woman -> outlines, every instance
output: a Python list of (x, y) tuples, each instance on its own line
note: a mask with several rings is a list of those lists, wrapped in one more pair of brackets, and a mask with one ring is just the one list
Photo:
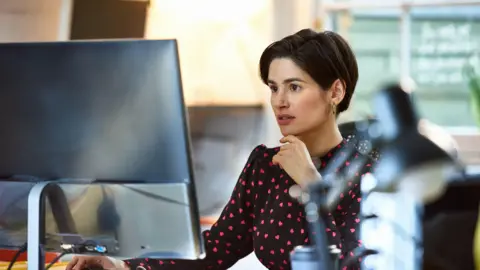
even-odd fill
[[(289, 188), (296, 184), (302, 187), (321, 179), (320, 171), (340, 152), (345, 151), (346, 141), (342, 138), (336, 123), (337, 115), (348, 108), (358, 79), (358, 70), (355, 56), (345, 40), (334, 32), (323, 32), (319, 33), (306, 29), (272, 44), (263, 52), (259, 62), (261, 79), (271, 90), (271, 104), (281, 131), (284, 136), (280, 141), (283, 145), (276, 148), (268, 148), (262, 145), (256, 147), (250, 155), (235, 187), (230, 200), (223, 210), (219, 219), (210, 230), (204, 232), (207, 254), (206, 259), (194, 261), (180, 260), (134, 259), (127, 260), (121, 265), (103, 257), (76, 257), (66, 269), (81, 269), (86, 266), (98, 265), (107, 268), (144, 269), (227, 269), (239, 260), (254, 251), (261, 263), (271, 269), (290, 269), (289, 253), (296, 246), (310, 244), (303, 206), (289, 195)], [(359, 217), (360, 187), (353, 184), (348, 194), (342, 194), (337, 209), (328, 216), (327, 231), (330, 243), (338, 246), (342, 251), (341, 259), (354, 255), (352, 250), (360, 245), (357, 236)], [(369, 171), (370, 163), (361, 170), (362, 174)], [(359, 265), (355, 265), (347, 269), (358, 269)], [(343, 166), (348, 166), (349, 160)]]

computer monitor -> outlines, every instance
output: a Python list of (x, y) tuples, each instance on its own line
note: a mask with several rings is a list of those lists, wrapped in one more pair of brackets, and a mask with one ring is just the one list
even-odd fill
[[(96, 41), (0, 44), (0, 178), (63, 180), (61, 185), (74, 220), (76, 232), (62, 231), (51, 223), (48, 212), (46, 220), (47, 246), (55, 249), (56, 234), (76, 233), (85, 238), (104, 237), (119, 247), (114, 255), (122, 257), (169, 254), (176, 258), (197, 259), (204, 253), (201, 235), (191, 156), (187, 117), (183, 97), (177, 45), (176, 40), (116, 40), (112, 41)], [(0, 227), (4, 239), (17, 243), (26, 236), (26, 209), (21, 206), (15, 214), (25, 218)], [(26, 192), (19, 192), (16, 202), (27, 202)], [(27, 182), (22, 187), (27, 191), (32, 185)], [(8, 193), (8, 185), (3, 185), (4, 191)], [(1, 196), (0, 202), (8, 198)]]

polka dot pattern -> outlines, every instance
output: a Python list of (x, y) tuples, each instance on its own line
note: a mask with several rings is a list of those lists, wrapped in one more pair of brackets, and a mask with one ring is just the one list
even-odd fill
[[(253, 150), (240, 176), (229, 201), (223, 210), (218, 221), (208, 230), (203, 233), (207, 252), (206, 258), (202, 260), (191, 261), (187, 260), (175, 260), (133, 259), (124, 261), (134, 269), (137, 265), (150, 269), (228, 269), (240, 259), (254, 251), (258, 259), (266, 268), (284, 270), (291, 269), (290, 260), (290, 253), (295, 246), (310, 244), (308, 229), (303, 206), (289, 195), (289, 188), (296, 183), (289, 177), (287, 173), (272, 163), (272, 158), (280, 148), (270, 148), (260, 145)], [(359, 217), (361, 196), (359, 185), (352, 182), (350, 190), (341, 196), (337, 209), (326, 216), (327, 226), (326, 231), (329, 243), (337, 246), (342, 250), (341, 260), (353, 255), (352, 250), (360, 245), (357, 234), (360, 221)], [(343, 141), (318, 161), (320, 172), (336, 155), (338, 151), (342, 151), (347, 142)], [(357, 158), (362, 154), (358, 153), (349, 160), (339, 169), (347, 169), (353, 158)], [(359, 173), (358, 177), (370, 171), (371, 164), (367, 164)], [(355, 265), (341, 270), (359, 269), (359, 265)]]

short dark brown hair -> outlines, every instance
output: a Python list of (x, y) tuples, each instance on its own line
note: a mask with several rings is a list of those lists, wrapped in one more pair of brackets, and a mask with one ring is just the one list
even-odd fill
[(353, 94), (358, 80), (358, 68), (356, 58), (351, 48), (345, 39), (338, 34), (330, 31), (316, 32), (310, 29), (304, 29), (296, 33), (273, 43), (265, 49), (260, 58), (259, 66), (261, 79), (266, 84), (268, 84), (268, 76), (270, 64), (274, 59), (281, 58), (289, 58), (297, 65), (312, 77), (315, 82), (324, 89), (329, 89), (338, 78), (345, 84), (345, 97), (337, 107), (337, 114), (342, 112), (348, 109)]

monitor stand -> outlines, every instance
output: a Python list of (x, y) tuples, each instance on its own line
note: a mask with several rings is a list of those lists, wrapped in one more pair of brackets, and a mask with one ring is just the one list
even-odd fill
[(54, 218), (60, 232), (67, 233), (75, 233), (76, 230), (72, 215), (68, 207), (68, 203), (64, 193), (60, 186), (55, 181), (46, 181), (35, 184), (28, 194), (28, 219), (27, 254), (28, 270), (45, 270), (45, 253), (44, 249), (45, 241), (45, 224), (44, 220), (45, 212), (45, 199), (48, 198), (50, 202)]

